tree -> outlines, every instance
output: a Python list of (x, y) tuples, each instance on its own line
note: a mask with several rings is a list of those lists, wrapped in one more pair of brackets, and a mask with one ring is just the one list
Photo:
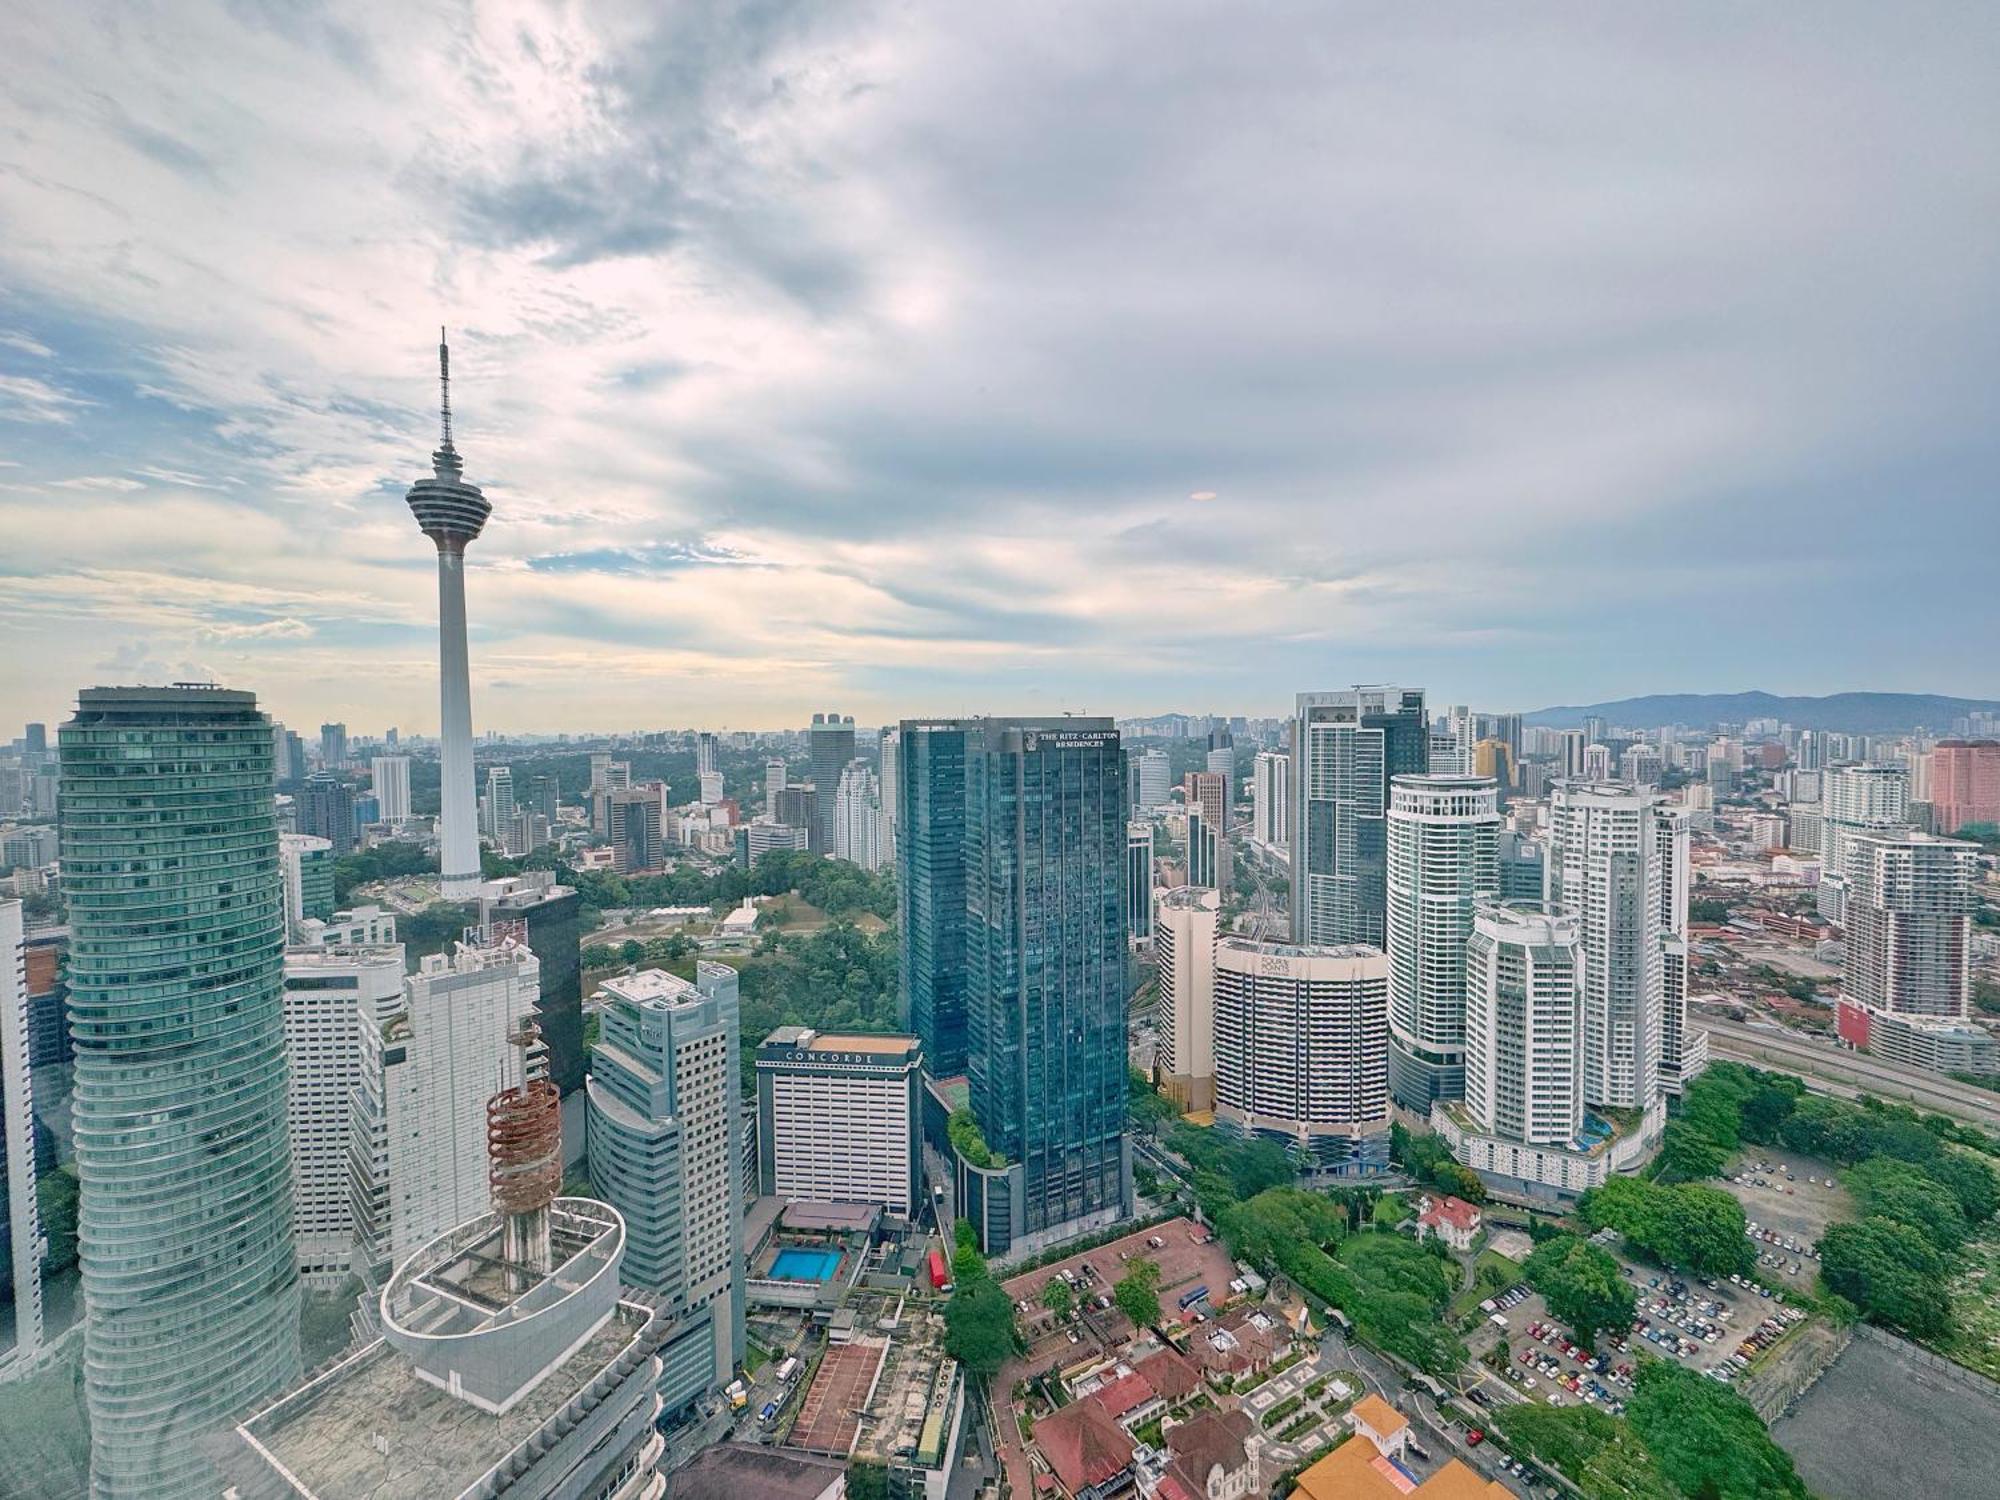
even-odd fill
[(980, 1274), (959, 1278), (946, 1308), (946, 1350), (978, 1379), (990, 1379), (1018, 1347), (1014, 1305), (1003, 1289), (982, 1270)]
[(1746, 1221), (1741, 1204), (1726, 1191), (1698, 1184), (1662, 1185), (1628, 1177), (1615, 1177), (1582, 1196), (1577, 1213), (1591, 1229), (1614, 1228), (1635, 1248), (1663, 1264), (1711, 1276), (1747, 1272), (1755, 1263), (1755, 1254), (1745, 1233)]
[(1904, 1163), (1877, 1156), (1850, 1169), (1843, 1178), (1865, 1217), (1880, 1217), (1906, 1224), (1924, 1235), (1939, 1251), (1950, 1255), (1962, 1246), (1970, 1227), (1952, 1189)]
[(42, 1176), (36, 1183), (37, 1208), (47, 1244), (42, 1264), (46, 1275), (68, 1270), (77, 1263), (78, 1250), (79, 1182), (71, 1168), (61, 1167)]
[(1161, 1274), (1159, 1265), (1150, 1259), (1140, 1258), (1129, 1263), (1126, 1271), (1113, 1288), (1114, 1301), (1138, 1329), (1152, 1327), (1160, 1321), (1160, 1306), (1157, 1292)]
[(1530, 1284), (1543, 1294), (1552, 1314), (1571, 1325), (1585, 1342), (1594, 1342), (1597, 1333), (1628, 1328), (1634, 1319), (1635, 1297), (1616, 1260), (1607, 1252), (1575, 1235), (1559, 1235), (1540, 1244), (1524, 1263), (1523, 1272)]
[(1947, 1332), (1951, 1324), (1947, 1259), (1918, 1229), (1889, 1219), (1875, 1217), (1830, 1226), (1820, 1241), (1821, 1279), (1826, 1289), (1846, 1299), (1871, 1320), (1901, 1328), (1916, 1338), (1936, 1338)]
[(1051, 1276), (1042, 1288), (1040, 1299), (1043, 1305), (1054, 1314), (1058, 1321), (1068, 1320), (1075, 1307), (1074, 1294), (1069, 1284), (1058, 1276)]
[(1702, 1500), (1771, 1500), (1771, 1496), (1807, 1500), (1808, 1492), (1789, 1457), (1772, 1439), (1755, 1410), (1736, 1392), (1684, 1365), (1648, 1360), (1639, 1371), (1626, 1415), (1667, 1479), (1685, 1495)]
[(865, 1460), (850, 1460), (845, 1477), (845, 1494), (849, 1500), (890, 1500), (889, 1470), (883, 1464)]
[(1128, 1067), (1128, 1116), (1135, 1125), (1150, 1132), (1160, 1123), (1179, 1115), (1179, 1109), (1172, 1101), (1156, 1091), (1144, 1071), (1136, 1067)]

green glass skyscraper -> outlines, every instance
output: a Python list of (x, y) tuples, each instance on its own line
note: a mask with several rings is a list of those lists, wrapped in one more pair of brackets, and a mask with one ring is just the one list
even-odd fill
[(92, 1500), (175, 1500), (219, 1493), (201, 1441), (256, 1400), (284, 1388), (300, 1376), (299, 1295), (293, 1241), (281, 974), (285, 928), (275, 809), (272, 728), (251, 694), (203, 685), (84, 689), (76, 716), (60, 730), (62, 879), (71, 917), (70, 1012), (75, 1048), (74, 1136), (81, 1187), (80, 1256), (86, 1311), (83, 1375), (92, 1430)]

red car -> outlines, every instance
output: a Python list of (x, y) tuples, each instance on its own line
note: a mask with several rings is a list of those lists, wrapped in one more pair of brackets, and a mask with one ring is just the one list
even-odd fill
[(1475, 1428), (1467, 1431), (1466, 1439), (1468, 1446), (1476, 1446), (1484, 1440), (1485, 1435), (1483, 1430)]

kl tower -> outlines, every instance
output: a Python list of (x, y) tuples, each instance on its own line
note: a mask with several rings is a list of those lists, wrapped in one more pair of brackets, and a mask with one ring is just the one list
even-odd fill
[(439, 828), (441, 891), (446, 900), (462, 901), (476, 897), (482, 877), (476, 818), (464, 579), (464, 548), (479, 536), (492, 509), (477, 487), (462, 481), (462, 463), (453, 443), (449, 397), (448, 347), (441, 328), (440, 360), (442, 441), (433, 455), (433, 476), (412, 484), (406, 499), (423, 533), (436, 544), (438, 565), (440, 642), (441, 788)]

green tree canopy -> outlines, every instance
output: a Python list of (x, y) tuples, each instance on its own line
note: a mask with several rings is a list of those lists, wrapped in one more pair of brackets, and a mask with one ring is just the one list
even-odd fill
[(974, 1375), (983, 1380), (991, 1378), (1018, 1348), (1014, 1306), (1002, 1288), (986, 1274), (959, 1278), (946, 1308), (946, 1350)]
[(1159, 1265), (1150, 1259), (1138, 1258), (1129, 1263), (1125, 1272), (1113, 1288), (1113, 1300), (1137, 1328), (1144, 1329), (1157, 1325), (1160, 1319), (1158, 1292), (1161, 1274)]
[(1066, 1320), (1074, 1310), (1075, 1298), (1071, 1286), (1059, 1277), (1051, 1275), (1043, 1287), (1040, 1296), (1041, 1303), (1060, 1320)]
[(1953, 1191), (1911, 1164), (1876, 1156), (1848, 1170), (1843, 1176), (1863, 1215), (1895, 1220), (1916, 1229), (1940, 1251), (1948, 1255), (1957, 1251), (1963, 1244), (1970, 1227)]
[(1897, 1327), (1919, 1338), (1937, 1338), (1950, 1330), (1949, 1263), (1937, 1247), (1913, 1226), (1874, 1216), (1854, 1223), (1832, 1224), (1820, 1240), (1822, 1283), (1873, 1320)]
[(1715, 1277), (1748, 1271), (1755, 1265), (1755, 1252), (1745, 1234), (1746, 1218), (1739, 1200), (1721, 1189), (1693, 1183), (1663, 1185), (1620, 1175), (1584, 1195), (1577, 1210), (1590, 1229), (1614, 1228), (1638, 1250), (1665, 1265)]
[(1807, 1500), (1808, 1493), (1789, 1456), (1773, 1442), (1754, 1409), (1736, 1392), (1683, 1365), (1647, 1360), (1639, 1370), (1626, 1415), (1669, 1481), (1685, 1495), (1700, 1500)]
[(1553, 1315), (1572, 1326), (1580, 1338), (1593, 1342), (1598, 1333), (1626, 1329), (1633, 1321), (1636, 1297), (1613, 1256), (1576, 1235), (1559, 1235), (1540, 1243), (1524, 1264), (1524, 1276), (1544, 1297)]

